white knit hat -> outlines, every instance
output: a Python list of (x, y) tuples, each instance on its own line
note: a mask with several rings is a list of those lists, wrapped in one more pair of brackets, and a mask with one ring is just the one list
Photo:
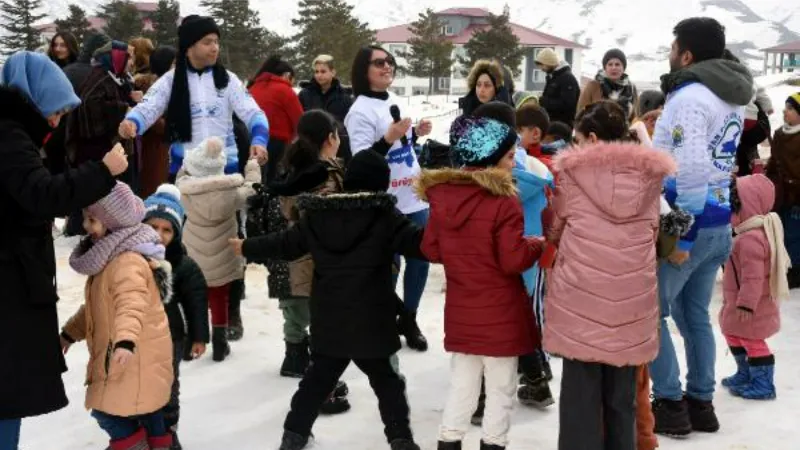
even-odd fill
[(560, 60), (556, 52), (550, 48), (546, 48), (541, 50), (536, 57), (535, 61), (540, 64), (547, 67), (556, 67), (560, 65)]
[(224, 143), (219, 137), (212, 137), (205, 140), (195, 149), (189, 150), (186, 155), (183, 162), (184, 167), (189, 175), (197, 177), (206, 177), (224, 175), (224, 170), (227, 163), (227, 157), (224, 151)]

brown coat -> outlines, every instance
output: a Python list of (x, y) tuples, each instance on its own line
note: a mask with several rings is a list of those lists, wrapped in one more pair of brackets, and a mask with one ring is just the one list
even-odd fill
[[(141, 138), (141, 148), (140, 187), (139, 193), (140, 197), (145, 198), (153, 194), (161, 184), (167, 182), (169, 174), (169, 145), (166, 141), (166, 124), (163, 118), (157, 121)], [(153, 74), (137, 74), (134, 79), (135, 89), (146, 93), (152, 85), (157, 80), (157, 76)]]
[[(288, 264), (289, 272), (291, 295), (299, 297), (311, 297), (311, 286), (314, 269), (314, 264), (310, 253), (296, 260), (292, 261)], [(326, 164), (327, 180), (323, 183), (310, 190), (306, 193), (323, 194), (343, 192), (343, 183), (344, 169), (338, 160)], [(300, 220), (301, 212), (297, 207), (297, 195), (292, 196), (280, 197), (280, 201), (282, 213), (287, 220), (289, 228)]]
[[(172, 345), (167, 317), (165, 313), (160, 292), (150, 266), (142, 256), (131, 251), (120, 255), (111, 261), (101, 273), (89, 278), (86, 284), (85, 303), (64, 327), (64, 332), (75, 341), (86, 339), (90, 355), (85, 382), (87, 389), (85, 405), (87, 409), (94, 409), (117, 416), (127, 417), (151, 413), (163, 407), (169, 400), (173, 380), (172, 359)], [(115, 345), (123, 341), (129, 341), (135, 344), (133, 357), (125, 367), (120, 367), (111, 360)]]
[(775, 132), (772, 144), (772, 152), (766, 168), (766, 175), (775, 183), (776, 193), (775, 210), (789, 206), (800, 205), (800, 133), (786, 134), (782, 128)]
[[(596, 80), (590, 80), (583, 89), (579, 98), (576, 113), (576, 117), (589, 105), (605, 100), (610, 100), (604, 96), (604, 95), (601, 83)], [(631, 120), (636, 116), (636, 111), (638, 103), (638, 93), (634, 85), (632, 86), (633, 94), (633, 99), (630, 106), (629, 116), (628, 119)]]

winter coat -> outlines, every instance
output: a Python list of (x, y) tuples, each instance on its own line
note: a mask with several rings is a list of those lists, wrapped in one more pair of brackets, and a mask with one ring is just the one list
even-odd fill
[(177, 183), (186, 212), (186, 220), (183, 232), (183, 242), (190, 257), (195, 260), (201, 269), (209, 287), (220, 287), (244, 278), (244, 260), (236, 256), (228, 243), (229, 239), (238, 237), (237, 211), (245, 207), (248, 197), (254, 194), (252, 184), (260, 181), (260, 169), (253, 159), (247, 166), (245, 177), (237, 174), (208, 177), (192, 177), (179, 172)]
[(467, 85), (469, 92), (466, 96), (459, 99), (459, 108), (461, 108), (463, 115), (471, 116), (478, 107), (482, 104), (478, 98), (476, 93), (476, 89), (478, 78), (484, 74), (489, 74), (494, 81), (496, 91), (495, 96), (491, 101), (498, 101), (506, 103), (513, 107), (514, 105), (508, 85), (509, 81), (513, 90), (513, 82), (510, 78), (510, 72), (496, 61), (480, 60), (472, 68), (467, 79)]
[(549, 352), (574, 360), (602, 363), (619, 367), (640, 365), (653, 361), (659, 349), (658, 330), (659, 312), (656, 261), (656, 237), (659, 229), (661, 184), (664, 177), (676, 169), (670, 155), (649, 148), (628, 144), (603, 143), (595, 146), (566, 150), (555, 158), (559, 179), (554, 205), (556, 217), (551, 237), (559, 250), (553, 269), (549, 272), (545, 310), (544, 348)]
[(118, 139), (118, 133), (119, 125), (124, 118), (128, 108), (127, 97), (123, 88), (106, 70), (100, 67), (94, 67), (81, 88), (78, 94), (82, 101), (81, 105), (68, 116), (66, 142), (67, 156), (72, 165), (76, 165), (88, 161), (100, 161)]
[(92, 70), (91, 64), (94, 52), (110, 41), (107, 36), (100, 34), (93, 34), (85, 37), (83, 41), (81, 50), (76, 61), (66, 66), (63, 70), (73, 87), (76, 94), (78, 94), (82, 85)]
[(322, 109), (333, 115), (337, 119), (339, 135), (341, 141), (337, 156), (347, 162), (351, 157), (351, 152), (348, 133), (344, 125), (344, 121), (353, 103), (352, 89), (344, 88), (338, 79), (334, 79), (331, 86), (327, 92), (323, 93), (321, 87), (316, 81), (312, 79), (302, 89), (299, 94), (299, 100), (305, 111), (316, 109)]
[(417, 183), (417, 194), (431, 203), (430, 215), (421, 249), (430, 261), (444, 264), (447, 284), (444, 325), (445, 333), (445, 349), (449, 352), (495, 357), (511, 357), (530, 353), (537, 345), (539, 340), (534, 318), (520, 274), (533, 266), (541, 252), (540, 242), (530, 241), (523, 237), (523, 214), (511, 173), (495, 169), (473, 171), (450, 169), (423, 172)]
[(258, 105), (265, 113), (270, 125), (270, 138), (289, 143), (295, 138), (297, 131), (297, 125), (303, 113), (303, 108), (296, 94), (292, 88), (291, 82), (279, 76), (268, 73), (261, 73), (248, 90)]
[(631, 120), (636, 116), (636, 107), (638, 104), (638, 93), (636, 88), (629, 79), (628, 75), (624, 73), (620, 80), (616, 81), (612, 81), (606, 76), (604, 71), (600, 71), (594, 80), (589, 81), (581, 93), (578, 102), (576, 116), (588, 106), (592, 104), (605, 100), (612, 100), (619, 104), (627, 114), (628, 119)]
[[(120, 417), (129, 417), (151, 413), (163, 407), (169, 400), (173, 378), (172, 360), (173, 354), (168, 322), (162, 303), (163, 287), (158, 286), (152, 270), (144, 256), (131, 252), (125, 252), (111, 260), (100, 273), (89, 278), (86, 283), (85, 302), (65, 325), (63, 330), (66, 337), (75, 342), (85, 340), (90, 354), (85, 382), (87, 389), (85, 407)], [(124, 367), (120, 367), (111, 359), (115, 350), (124, 346), (125, 341), (134, 344), (132, 359)], [(164, 277), (163, 282), (169, 283), (169, 277)]]
[[(766, 234), (763, 227), (741, 233), (735, 237), (731, 254), (725, 266), (723, 278), (723, 304), (719, 314), (720, 329), (724, 335), (755, 340), (769, 339), (779, 331), (780, 325), (779, 299), (772, 299), (770, 292), (771, 250)], [(775, 199), (775, 191), (770, 182), (759, 183), (751, 178), (737, 178), (737, 193), (742, 202), (739, 217), (741, 224), (754, 216), (768, 214), (772, 209)], [(753, 312), (752, 318), (746, 322), (742, 322), (736, 313), (740, 307)]]
[(766, 175), (774, 182), (776, 189), (776, 196), (775, 209), (779, 210), (785, 207), (800, 206), (800, 126), (792, 128), (784, 127), (775, 132), (772, 144), (771, 155), (766, 168)]
[[(302, 212), (298, 209), (297, 198), (300, 194), (309, 193), (324, 195), (343, 191), (344, 167), (337, 161), (322, 161), (298, 173), (293, 173), (284, 182), (271, 184), (269, 189), (280, 196), (280, 201), (282, 213), (287, 220), (288, 227), (292, 227), (300, 220)], [(289, 277), (291, 295), (295, 297), (310, 297), (314, 266), (311, 255), (307, 254), (288, 263)]]
[[(169, 146), (166, 141), (166, 120), (161, 117), (141, 138), (141, 148), (140, 157), (142, 162), (139, 175), (140, 183), (139, 196), (146, 198), (154, 193), (159, 186), (167, 181), (169, 176)], [(156, 74), (138, 74), (134, 79), (135, 89), (146, 93), (157, 79)]]
[(385, 193), (346, 193), (326, 195), (302, 195), (297, 202), (304, 215), (296, 225), (286, 231), (244, 241), (243, 254), (249, 259), (269, 256), (292, 260), (310, 252), (315, 265), (310, 306), (312, 352), (332, 357), (358, 359), (389, 357), (400, 349), (396, 320), (396, 302), (392, 270), (393, 257), (397, 252), (411, 258), (423, 259), (420, 249), (422, 231), (395, 209), (395, 197)]
[[(553, 176), (544, 164), (535, 158), (526, 155), (524, 164), (518, 164), (512, 172), (516, 186), (519, 192), (519, 199), (522, 206), (524, 218), (524, 237), (545, 236), (542, 218), (542, 214), (548, 206), (547, 192), (554, 188)], [(537, 263), (522, 274), (528, 296), (533, 296), (536, 281), (540, 269)]]
[(548, 113), (551, 122), (559, 121), (572, 127), (576, 116), (578, 100), (580, 95), (580, 86), (577, 80), (573, 74), (569, 65), (564, 63), (551, 73), (547, 74), (545, 87), (539, 100), (540, 106), (544, 108)]
[(173, 342), (181, 341), (186, 337), (193, 343), (200, 342), (209, 343), (209, 326), (207, 292), (207, 285), (201, 269), (193, 259), (189, 257), (182, 243), (180, 234), (177, 234), (166, 250), (166, 257), (172, 268), (172, 294), (171, 301), (164, 306), (169, 322), (170, 331)]
[(116, 182), (104, 164), (90, 162), (54, 177), (44, 166), (39, 149), (50, 128), (45, 120), (23, 94), (6, 87), (0, 87), (0, 161), (0, 216), (4, 219), (0, 225), (0, 283), (3, 287), (0, 318), (0, 372), (0, 420), (34, 416), (59, 410), (68, 404), (60, 374), (67, 369), (59, 344), (58, 331), (56, 276), (56, 261), (52, 235), (52, 220), (94, 203), (109, 194)]

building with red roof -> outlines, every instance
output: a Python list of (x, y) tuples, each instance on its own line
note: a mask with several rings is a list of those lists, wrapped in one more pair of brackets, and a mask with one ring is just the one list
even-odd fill
[[(158, 2), (132, 2), (139, 13), (142, 23), (142, 31), (153, 31), (151, 15), (158, 9)], [(48, 43), (57, 32), (57, 27), (55, 23), (46, 23), (36, 27), (41, 33), (43, 41)], [(90, 24), (90, 29), (97, 31), (101, 31), (105, 28), (106, 22), (104, 19), (96, 16), (88, 16), (87, 19)]]
[[(545, 74), (536, 67), (535, 59), (540, 50), (547, 48), (554, 49), (564, 61), (572, 65), (574, 73), (581, 73), (582, 50), (587, 48), (581, 44), (514, 23), (510, 23), (511, 29), (519, 39), (526, 52), (521, 69), (521, 75), (514, 80), (515, 90), (538, 91), (543, 89), (545, 82)], [(490, 12), (482, 8), (451, 8), (435, 13), (444, 24), (442, 32), (454, 45), (454, 59), (465, 54), (464, 46), (475, 32), (487, 29)], [(377, 30), (376, 40), (394, 55), (409, 51), (408, 41), (413, 37), (409, 23)], [(463, 68), (456, 62), (453, 67), (451, 76), (437, 79), (435, 83), (435, 93), (463, 94), (467, 92), (466, 78), (463, 74)], [(392, 88), (399, 95), (411, 95), (428, 93), (429, 84), (427, 79), (405, 76), (399, 73)], [(398, 58), (402, 64), (402, 58)]]
[[(764, 66), (764, 73), (767, 74), (781, 73), (785, 71), (789, 72), (800, 71), (800, 41), (795, 41), (778, 45), (770, 48), (762, 49), (765, 55)], [(772, 60), (770, 63), (770, 55)]]

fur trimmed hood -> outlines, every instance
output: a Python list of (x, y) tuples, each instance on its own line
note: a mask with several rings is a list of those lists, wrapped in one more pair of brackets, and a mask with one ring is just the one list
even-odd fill
[(671, 156), (664, 152), (634, 144), (611, 142), (609, 143), (599, 143), (595, 145), (582, 147), (572, 147), (558, 154), (554, 159), (555, 168), (558, 172), (570, 170), (586, 166), (595, 167), (624, 168), (637, 169), (654, 176), (665, 176), (677, 172), (677, 165)]
[(171, 302), (173, 295), (173, 287), (172, 264), (165, 260), (158, 260), (154, 261), (159, 265), (153, 270), (154, 279), (162, 299), (162, 303), (167, 304)]
[(428, 190), (440, 184), (476, 185), (496, 196), (517, 196), (518, 192), (513, 180), (512, 173), (500, 169), (468, 170), (447, 168), (435, 170), (423, 170), (421, 175), (415, 182), (414, 188), (417, 195), (423, 201), (428, 201)]
[(488, 74), (495, 82), (495, 86), (497, 90), (504, 86), (504, 71), (500, 64), (494, 61), (486, 60), (478, 60), (473, 66), (468, 76), (467, 84), (470, 91), (474, 91), (479, 77), (483, 74)]

